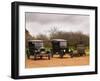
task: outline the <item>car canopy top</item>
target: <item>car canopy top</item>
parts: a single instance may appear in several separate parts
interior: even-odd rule
[[[43,40],[28,40],[28,42],[39,43],[43,43]]]
[[[67,40],[61,39],[52,39],[52,41],[64,42],[67,42]]]
[[[55,42],[59,42],[59,45],[62,47],[66,47],[67,45],[67,40],[61,39],[52,39],[52,43],[54,44]]]

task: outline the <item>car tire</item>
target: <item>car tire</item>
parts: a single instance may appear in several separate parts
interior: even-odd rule
[[[36,60],[36,55],[34,55],[34,60]]]
[[[48,55],[48,59],[49,61],[51,57],[49,56],[51,55]]]

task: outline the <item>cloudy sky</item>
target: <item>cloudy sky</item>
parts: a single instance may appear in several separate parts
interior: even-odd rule
[[[26,19],[25,17],[26,21],[26,28],[30,33],[33,37],[34,36],[37,35],[41,33],[43,34],[47,34],[50,32],[48,32],[51,28],[55,27],[60,31],[68,31],[68,32],[70,31],[75,32],[79,31],[85,34],[89,34],[89,25],[90,27],[89,20],[89,15],[83,15],[67,14],[58,14],[42,13],[26,12],[25,15]]]

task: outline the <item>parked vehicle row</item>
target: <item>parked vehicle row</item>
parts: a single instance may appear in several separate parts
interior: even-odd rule
[[[34,60],[37,60],[37,58],[43,59],[42,58],[46,57],[48,57],[46,58],[50,60],[54,55],[59,55],[60,58],[63,58],[65,54],[69,54],[71,58],[75,56],[76,55],[82,56],[85,55],[85,46],[81,43],[77,45],[77,50],[72,51],[74,50],[69,50],[67,43],[68,43],[67,40],[61,39],[53,39],[50,41],[52,46],[50,50],[49,51],[45,49],[47,48],[44,47],[44,43],[46,43],[42,40],[29,40],[28,43],[29,46],[28,47],[29,50],[27,50],[27,56],[29,60],[31,55],[34,56]]]

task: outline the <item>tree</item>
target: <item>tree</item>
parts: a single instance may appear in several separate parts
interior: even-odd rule
[[[89,36],[85,34],[84,34],[81,32],[80,31],[76,32],[72,32],[60,31],[55,27],[51,29],[50,30],[50,39],[64,39],[68,41],[68,45],[71,46],[75,47],[81,40],[82,42],[85,46],[89,46]]]
[[[56,36],[56,34],[58,31],[57,27],[54,27],[49,30],[50,35],[50,39],[57,37]]]
[[[27,29],[25,29],[25,44],[27,48],[28,46],[28,40],[31,40],[35,37],[32,37]]]
[[[51,46],[51,44],[49,38],[49,37],[43,34],[38,34],[36,37],[37,40],[43,40],[44,42],[44,46],[48,48],[52,47]]]

